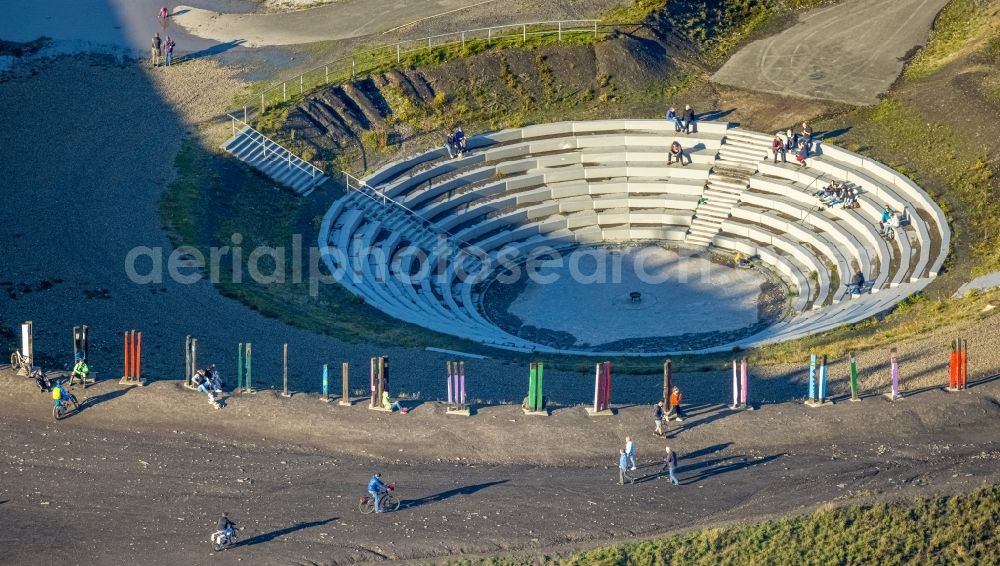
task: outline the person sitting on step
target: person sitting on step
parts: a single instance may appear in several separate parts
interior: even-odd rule
[[[683,166],[687,166],[684,162],[685,155],[682,147],[680,143],[674,140],[671,145],[668,154],[668,166],[675,160]]]
[[[776,133],[772,141],[771,149],[774,163],[777,163],[780,155],[782,163],[786,162],[786,156],[785,143],[782,139],[779,131],[779,133]]]

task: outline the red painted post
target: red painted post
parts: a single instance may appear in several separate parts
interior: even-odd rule
[[[137,334],[136,344],[135,361],[135,373],[133,377],[137,380],[139,380],[141,375],[141,340],[142,334],[140,330]]]
[[[123,378],[128,378],[129,362],[129,345],[128,332],[126,331],[124,335],[124,348],[123,346],[124,355]]]
[[[956,341],[952,341],[952,349],[950,358],[949,377],[949,389],[956,390],[958,386],[960,367],[960,359],[957,347]]]
[[[741,397],[740,401],[741,407],[747,407],[748,393],[748,361],[744,358],[741,362]]]

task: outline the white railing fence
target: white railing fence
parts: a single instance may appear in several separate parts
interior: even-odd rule
[[[251,132],[255,144],[259,144],[263,152],[265,160],[270,155],[272,159],[286,161],[288,168],[295,167],[308,174],[313,178],[324,175],[323,170],[295,155],[289,150],[254,128],[244,119],[240,119],[232,114],[226,114],[231,120],[233,136],[244,130]]]

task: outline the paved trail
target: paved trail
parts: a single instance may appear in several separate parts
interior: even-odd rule
[[[842,102],[855,105],[876,104],[879,95],[887,90],[899,75],[907,57],[915,48],[924,44],[935,17],[949,0],[849,0],[839,4],[810,11],[801,15],[797,24],[778,34],[749,44],[733,56],[711,79],[718,83],[759,91]]]

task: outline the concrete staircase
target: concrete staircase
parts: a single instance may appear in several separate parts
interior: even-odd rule
[[[719,232],[724,221],[729,218],[733,207],[739,203],[740,197],[748,185],[750,176],[757,171],[757,163],[766,158],[771,139],[766,136],[733,128],[728,130],[707,181],[703,196],[704,201],[698,207],[690,228],[686,243],[696,246],[708,246]]]
[[[306,196],[327,179],[320,169],[298,157],[282,146],[248,125],[243,125],[234,135],[221,146],[227,152],[263,173],[276,182],[286,186],[299,195]]]

